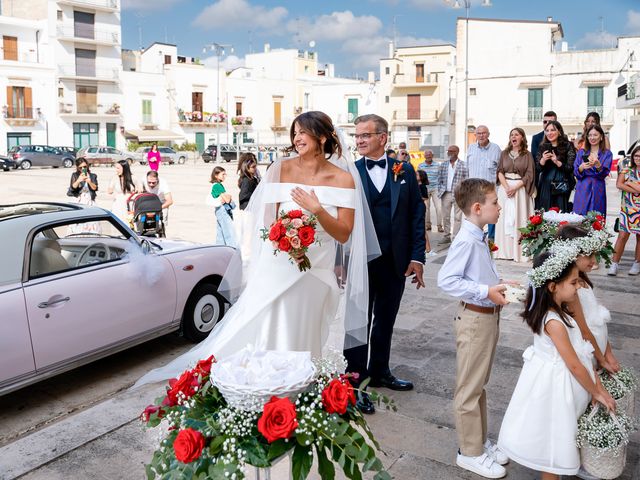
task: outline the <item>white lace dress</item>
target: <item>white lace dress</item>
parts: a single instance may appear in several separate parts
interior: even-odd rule
[[[552,473],[559,475],[575,475],[580,467],[579,451],[576,445],[577,421],[585,410],[590,400],[590,396],[568,369],[550,337],[544,331],[538,335],[534,335],[534,343],[523,352],[524,365],[503,420],[497,445],[512,459],[518,463],[534,470]],[[574,320],[569,317],[573,327],[567,329],[571,343],[580,361],[595,379],[592,366],[593,348],[590,343],[584,340]],[[545,323],[556,320],[566,327],[555,312],[548,312]]]

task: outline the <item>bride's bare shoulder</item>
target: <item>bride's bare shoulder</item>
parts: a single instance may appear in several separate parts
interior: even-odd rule
[[[340,188],[348,188],[355,189],[355,182],[350,172],[342,169],[332,164],[332,178],[331,180],[332,186]]]

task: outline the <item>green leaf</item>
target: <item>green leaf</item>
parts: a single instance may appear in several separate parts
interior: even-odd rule
[[[382,463],[379,458],[378,459],[375,455],[371,457],[364,463],[363,467],[363,471],[370,471],[372,470],[379,471],[383,469],[383,467]]]
[[[308,453],[312,451],[310,447],[304,447],[300,445],[296,445],[292,457],[292,480],[305,480],[310,472],[313,460],[313,456]]]
[[[383,470],[379,472],[374,476],[374,480],[392,480],[392,478],[389,473]]]
[[[296,437],[297,443],[302,446],[309,446],[313,441],[314,440],[312,436],[307,434],[298,434]]]
[[[316,453],[318,460],[318,470],[320,477],[324,480],[334,480],[335,476],[335,468],[333,462],[329,460],[327,456],[324,448],[316,446]]]
[[[295,444],[292,442],[286,442],[283,440],[278,440],[272,443],[271,442],[268,453],[268,458],[270,462],[280,457],[293,448]]]
[[[266,468],[270,466],[271,464],[268,457],[268,446],[261,444],[254,436],[240,443],[240,448],[246,451],[246,459],[247,463],[255,467]]]
[[[156,477],[155,473],[152,468],[150,464],[145,464],[145,470],[147,477],[148,480],[152,480]]]

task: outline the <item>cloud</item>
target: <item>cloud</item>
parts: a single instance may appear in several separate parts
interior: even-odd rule
[[[445,7],[450,7],[442,0],[409,0],[409,5],[417,8],[430,10]],[[453,2],[450,3],[453,5]]]
[[[221,57],[220,62],[220,67],[227,71],[235,70],[236,68],[245,66],[245,59],[239,57],[235,55],[228,55],[230,56]],[[209,57],[205,58],[202,61],[205,66],[209,68],[217,68],[217,59],[214,55]]]
[[[615,48],[617,44],[617,35],[604,31],[600,32],[588,32],[576,42],[576,46],[581,49]]]
[[[381,19],[370,15],[356,16],[349,10],[341,12],[334,12],[330,14],[317,17],[312,20],[307,18],[291,20],[287,23],[287,30],[299,36],[302,41],[316,40],[317,41],[333,41],[335,42],[363,36],[367,37],[376,34],[381,30],[383,25]]]
[[[640,34],[640,12],[635,11],[630,9],[627,13],[627,20],[626,29],[633,34]]]
[[[232,30],[240,27],[244,28],[248,26],[255,30],[262,30],[266,31],[273,30],[281,26],[288,14],[287,8],[279,6],[270,9],[260,5],[252,5],[246,0],[219,0],[213,4],[208,6],[201,11],[193,22],[193,25],[201,27],[205,29],[221,29]]]
[[[147,0],[122,0],[122,10],[135,10],[144,11],[159,10],[163,10],[167,9],[177,3],[178,3],[178,0],[155,0],[151,2]]]

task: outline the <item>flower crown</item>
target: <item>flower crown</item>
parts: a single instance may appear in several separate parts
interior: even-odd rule
[[[535,288],[541,287],[548,281],[556,278],[573,262],[581,255],[591,255],[601,251],[607,247],[609,235],[605,230],[593,230],[587,236],[564,240],[556,240],[549,249],[551,256],[546,259],[541,265],[527,272],[531,285]]]

